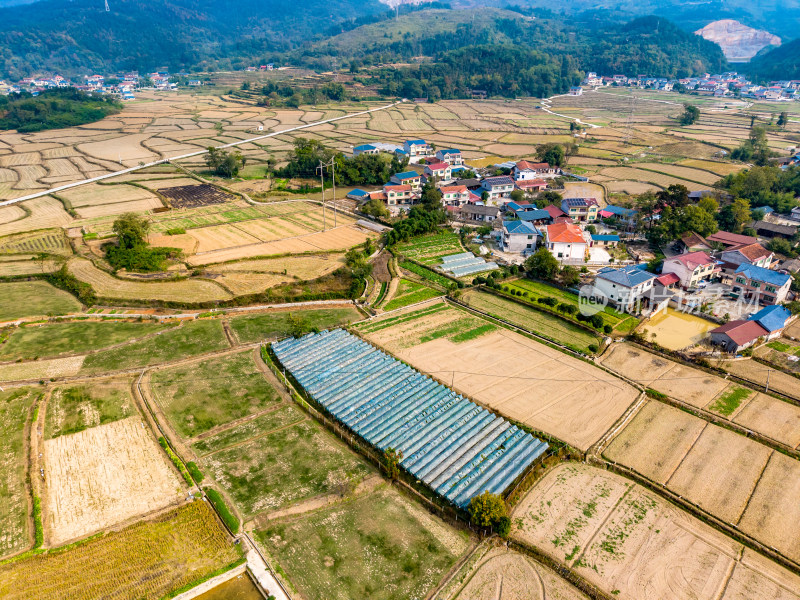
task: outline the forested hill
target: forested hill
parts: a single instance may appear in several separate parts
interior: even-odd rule
[[[800,79],[800,37],[788,43],[756,56],[751,61],[746,67],[747,72],[755,79],[766,82],[773,80]]]
[[[522,95],[543,96],[565,92],[569,86],[578,84],[586,72],[641,74],[676,78],[724,70],[727,64],[719,46],[680,29],[664,19],[648,16],[623,25],[604,22],[580,23],[573,20],[543,19],[531,20],[507,11],[475,24],[470,20],[456,26],[454,32],[440,23],[441,14],[429,15],[426,11],[412,16],[420,25],[395,36],[389,23],[386,38],[377,38],[366,27],[365,44],[350,44],[362,30],[355,30],[296,53],[296,60],[311,66],[329,63],[335,55],[340,65],[349,61],[358,72],[366,65],[407,62],[420,56],[428,56],[429,60],[419,65],[393,69],[367,69],[360,75],[366,84],[378,82],[383,93],[408,97],[449,98],[468,96],[472,89],[486,90],[490,95],[517,96]]]
[[[88,70],[109,71],[135,69],[146,71],[164,66],[174,71],[213,68],[239,68],[256,57],[275,56],[310,40],[319,39],[359,24],[359,19],[368,21],[378,15],[389,17],[391,10],[378,2],[352,0],[288,2],[281,0],[109,0],[110,12],[105,12],[103,0],[43,0],[31,4],[0,9],[0,77],[18,78],[40,71],[55,71],[67,74],[84,72]]]
[[[17,130],[21,132],[31,132],[49,129],[70,127],[96,121],[121,111],[122,104],[111,97],[93,95],[71,88],[47,90],[35,97],[25,93],[18,95],[0,96],[0,130]]]
[[[281,0],[110,0],[110,13],[99,0],[43,0],[30,5],[0,9],[0,77],[18,78],[42,72],[69,74],[131,70],[146,72],[162,66],[172,71],[240,69],[248,65],[275,62],[328,70],[335,65],[357,71],[363,66],[422,60],[423,66],[391,74],[377,73],[385,89],[396,89],[400,80],[419,79],[419,85],[399,84],[399,88],[412,91],[428,87],[431,97],[457,95],[474,88],[494,90],[497,94],[514,95],[564,91],[588,70],[676,77],[723,70],[726,61],[719,47],[660,18],[644,17],[623,25],[597,15],[565,17],[534,8],[451,10],[444,5],[405,8],[396,21],[384,4],[361,0],[310,0],[294,4]],[[446,85],[430,83],[444,77]]]

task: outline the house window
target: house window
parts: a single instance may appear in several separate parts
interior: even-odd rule
[[[751,284],[752,287],[756,289],[759,289],[761,284],[757,281],[753,281]]]
[[[745,279],[740,277],[737,277],[736,281],[741,284],[746,285],[746,282],[747,283]]]
[[[768,292],[773,292],[773,294],[776,290],[775,287],[770,285],[766,285],[764,289]]]

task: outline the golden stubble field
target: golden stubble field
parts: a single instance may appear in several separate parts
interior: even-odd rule
[[[136,416],[84,430],[76,434],[60,436],[44,442],[45,496],[43,519],[47,542],[51,545],[59,545],[179,502],[184,496],[181,481],[140,417]]]
[[[620,343],[613,346],[601,359],[602,365],[641,384],[698,408],[704,409],[792,448],[800,447],[800,406],[761,393],[746,389],[719,376],[678,363],[627,343]],[[726,406],[721,400],[740,391],[744,396],[737,405]],[[763,365],[751,363],[761,370]],[[745,361],[736,361],[737,367]],[[772,376],[781,374],[773,371]]]
[[[586,450],[601,438],[623,414],[639,395],[635,388],[591,365],[508,330],[500,329],[457,344],[442,337],[416,344],[417,331],[443,330],[463,313],[457,309],[451,309],[396,324],[367,335],[366,337],[417,368],[446,382],[460,392],[502,413],[535,429],[552,435],[582,450]]]
[[[674,507],[646,489],[622,477],[588,465],[573,463],[558,465],[535,485],[514,510],[512,538],[524,544],[537,547],[558,561],[568,565],[600,589],[619,598],[634,600],[645,598],[693,598],[699,600],[748,600],[754,598],[777,598],[788,600],[800,598],[800,578]]]
[[[740,529],[767,546],[775,548],[794,561],[800,561],[800,507],[796,500],[800,487],[800,462],[755,441],[657,401],[648,401],[603,452],[605,458],[630,468],[690,501],[716,517]]]

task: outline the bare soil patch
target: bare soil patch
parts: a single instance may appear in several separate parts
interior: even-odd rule
[[[57,545],[110,527],[133,517],[160,509],[177,502],[184,496],[181,481],[152,437],[140,417],[132,417],[96,427],[71,435],[61,436],[44,442],[45,486],[45,501],[43,518],[48,544]]]
[[[537,430],[549,433],[581,449],[585,450],[600,438],[624,412],[639,394],[634,388],[597,368],[515,333],[505,330],[499,330],[457,343],[438,335],[437,330],[446,331],[456,318],[466,316],[462,311],[452,308],[421,318],[404,321],[366,335],[370,339],[419,369],[441,379],[459,391]],[[431,342],[419,337],[417,331],[425,331]]]

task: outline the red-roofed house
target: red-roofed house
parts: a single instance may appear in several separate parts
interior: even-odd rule
[[[451,165],[445,162],[435,162],[435,163],[426,165],[424,168],[424,173],[426,177],[434,177],[440,180],[450,179],[452,174]]]
[[[656,278],[656,281],[664,287],[667,288],[672,289],[681,281],[677,274],[673,273],[666,273],[668,274],[663,274]]]
[[[466,186],[461,185],[459,186],[444,186],[438,189],[442,194],[442,201],[445,206],[461,206],[465,204],[469,201],[470,193]]]
[[[693,253],[682,254],[669,259],[665,259],[662,269],[663,274],[673,273],[677,275],[680,281],[681,287],[688,290],[696,288],[698,283],[702,281],[707,281],[720,272],[715,260],[710,257],[704,252],[691,252]]]
[[[545,227],[546,235],[546,247],[557,259],[564,260],[584,260],[588,250],[588,244],[584,238],[581,229],[577,226],[571,223],[556,223]]]
[[[537,179],[525,180],[519,180],[515,181],[515,185],[517,189],[521,190],[527,193],[532,193],[541,191],[547,189],[548,185],[544,179],[538,178]]]
[[[553,167],[547,163],[535,163],[523,160],[516,163],[512,170],[512,176],[515,181],[527,180],[531,180],[539,178],[553,178],[560,174],[560,169],[557,167]]]
[[[731,233],[723,231],[719,231],[706,237],[706,241],[719,243],[727,248],[735,246],[746,245],[757,243],[758,240],[754,237]]]
[[[387,185],[383,187],[386,195],[388,206],[405,205],[413,204],[414,197],[411,185]]]
[[[745,263],[769,269],[775,254],[758,243],[732,247],[721,253],[720,258],[727,265],[735,265],[734,269],[740,265]]]
[[[550,215],[550,217],[554,220],[560,217],[565,217],[566,215],[560,208],[556,206],[551,204],[544,208]]]
[[[752,345],[760,338],[765,338],[770,334],[767,330],[755,321],[751,320],[734,320],[714,329],[709,332],[712,344],[723,347],[725,351],[732,353],[738,352]]]

